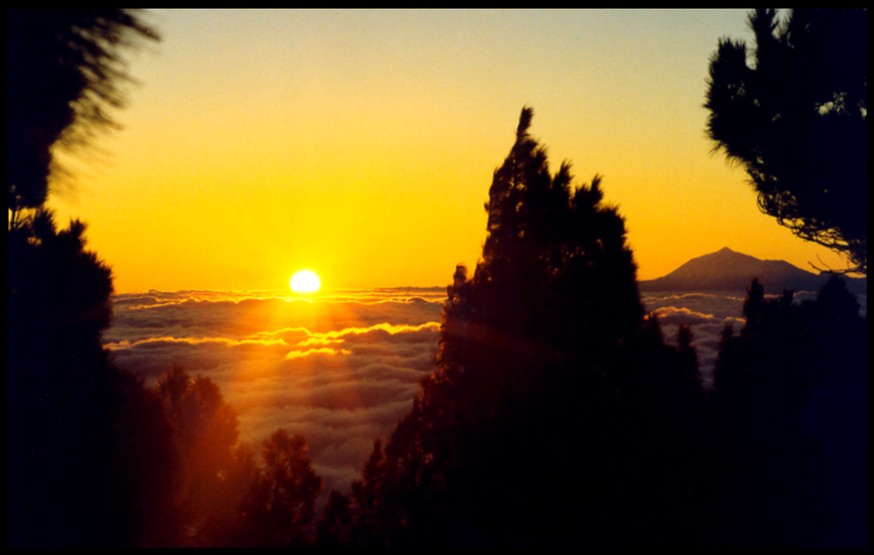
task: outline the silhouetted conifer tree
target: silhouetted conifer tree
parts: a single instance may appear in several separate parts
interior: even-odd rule
[[[260,485],[263,481],[262,471],[252,450],[247,443],[237,443],[232,452],[232,460],[227,469],[220,474],[220,490],[212,495],[215,504],[209,510],[195,538],[197,545],[215,547],[248,547],[260,545],[261,539],[255,535],[257,531],[252,521],[253,515],[261,515],[259,511],[252,509],[257,500]]]
[[[350,497],[332,490],[318,523],[316,533],[316,546],[328,548],[345,547],[351,547],[355,545],[353,528],[354,523]]]
[[[794,303],[791,291],[772,299],[766,299],[757,280],[751,284],[743,310],[747,320],[739,335],[726,328],[716,366],[715,392],[722,421],[719,433],[723,441],[722,451],[715,458],[714,472],[720,477],[720,533],[725,543],[747,546],[860,546],[866,544],[867,426],[867,346],[865,318],[859,316],[859,304],[840,278],[833,276],[823,287],[816,300]]]
[[[85,250],[84,225],[74,220],[68,229],[57,231],[50,212],[40,209],[29,220],[9,231],[9,351],[7,373],[9,388],[9,525],[11,545],[60,546],[166,544],[173,541],[171,498],[175,460],[169,427],[157,398],[138,379],[111,366],[101,345],[101,335],[111,317],[109,297],[112,287],[110,270],[91,252]]]
[[[305,438],[299,434],[289,435],[284,429],[278,429],[262,443],[261,453],[264,464],[260,481],[248,497],[245,516],[250,540],[256,546],[279,547],[300,547],[312,544],[315,539],[315,504],[322,487],[322,480],[313,470]]]
[[[488,221],[483,256],[471,278],[460,265],[448,287],[436,370],[424,382],[410,414],[400,422],[383,450],[379,442],[354,491],[366,545],[559,545],[570,540],[592,544],[670,543],[683,535],[694,516],[686,492],[699,478],[684,473],[695,460],[684,451],[691,428],[681,424],[700,409],[700,391],[689,339],[680,349],[665,346],[657,320],[646,318],[637,288],[635,263],[625,240],[624,222],[615,207],[604,205],[599,176],[574,190],[569,163],[550,173],[545,149],[528,134],[533,111],[526,107],[521,114],[515,142],[504,164],[495,171],[486,206]]]
[[[174,442],[179,458],[177,470],[176,499],[181,542],[191,545],[215,544],[228,534],[217,529],[217,523],[223,522],[230,527],[240,500],[254,478],[250,453],[240,449],[238,438],[238,425],[235,411],[224,401],[219,389],[213,381],[205,377],[192,377],[179,366],[175,366],[159,380],[158,391],[164,405],[164,409],[173,431]]]

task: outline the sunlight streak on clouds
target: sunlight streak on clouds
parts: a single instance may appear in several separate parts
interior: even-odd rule
[[[306,436],[314,465],[328,488],[347,492],[351,481],[357,478],[376,438],[387,438],[399,420],[409,412],[421,379],[434,369],[445,288],[412,288],[324,293],[304,302],[269,292],[151,292],[114,296],[114,322],[103,338],[115,364],[133,371],[151,384],[176,363],[192,374],[211,377],[238,414],[241,439],[255,446],[278,427]],[[658,316],[668,341],[674,341],[679,324],[690,325],[705,385],[712,383],[712,371],[718,351],[719,336],[726,323],[741,328],[742,294],[664,293],[642,295],[647,308]]]
[[[347,490],[351,481],[356,478],[377,437],[387,437],[397,423],[410,409],[422,377],[432,370],[439,334],[439,323],[445,288],[420,288],[328,293],[303,302],[269,293],[155,292],[114,296],[114,321],[103,340],[115,363],[136,373],[151,384],[176,363],[194,375],[205,375],[215,381],[238,414],[241,438],[254,446],[278,427],[306,435],[314,464],[329,489]]]
[[[337,350],[332,348],[324,347],[320,348],[314,348],[303,350],[289,351],[284,358],[289,359],[294,359],[316,354],[339,355],[348,355],[352,353],[349,349],[341,349]]]

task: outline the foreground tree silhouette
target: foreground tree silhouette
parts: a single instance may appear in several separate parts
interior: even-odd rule
[[[178,531],[176,545],[198,547],[281,547],[310,545],[314,540],[315,502],[321,488],[321,479],[313,470],[305,439],[299,435],[291,436],[280,428],[263,441],[260,460],[248,445],[239,441],[237,417],[232,407],[225,402],[219,389],[210,378],[202,376],[191,376],[179,366],[173,366],[158,382],[157,389],[166,415],[171,425],[178,461],[175,477],[174,520]]]
[[[595,544],[675,543],[695,520],[687,487],[697,483],[696,456],[686,448],[700,400],[694,357],[664,344],[657,321],[646,318],[636,284],[636,269],[625,239],[624,224],[615,207],[604,205],[599,177],[573,190],[569,163],[552,175],[544,148],[528,134],[533,111],[526,107],[521,114],[515,142],[504,164],[496,170],[489,192],[487,238],[473,277],[458,266],[444,308],[437,368],[425,381],[411,411],[384,445],[378,441],[361,480],[352,486],[359,538],[364,545],[563,545],[572,540]]]
[[[322,480],[313,470],[305,438],[299,434],[291,435],[283,429],[278,429],[262,442],[261,454],[264,464],[262,476],[245,500],[242,508],[246,533],[244,545],[270,547],[302,547],[312,544],[315,539],[315,504],[322,487]]]
[[[257,480],[258,470],[248,449],[239,443],[237,416],[232,407],[225,402],[219,389],[213,381],[205,377],[192,377],[180,367],[175,366],[158,381],[158,392],[171,427],[179,461],[176,469],[175,506],[180,543],[184,545],[220,545],[232,539],[237,532],[238,508],[244,496]]]
[[[62,168],[56,167],[51,149],[57,145],[71,150],[89,144],[97,132],[117,127],[110,111],[124,105],[126,97],[125,85],[130,81],[122,53],[145,40],[159,40],[156,31],[145,23],[138,10],[103,8],[81,9],[54,9],[9,9],[8,128],[8,207],[10,211],[10,227],[18,226],[22,209],[37,208],[46,201],[49,174],[54,171],[56,179]]]
[[[100,337],[110,320],[112,283],[109,268],[85,247],[84,224],[73,220],[67,229],[58,229],[50,212],[44,209],[49,173],[54,170],[51,147],[84,144],[93,131],[113,125],[105,107],[121,104],[124,74],[119,55],[130,34],[155,36],[126,10],[9,10],[9,45],[8,302],[9,353],[7,370],[9,407],[8,482],[9,545],[14,546],[98,546],[165,545],[175,542],[172,497],[176,460],[169,426],[157,397],[137,378],[110,365]]]
[[[707,130],[710,137],[729,159],[743,164],[757,192],[759,208],[803,239],[812,241],[847,255],[854,271],[867,272],[867,80],[868,70],[867,11],[862,9],[793,9],[781,20],[774,9],[756,9],[748,18],[756,40],[751,62],[746,42],[722,38],[710,62],[706,107],[709,111]]]
[[[39,210],[28,224],[9,231],[8,393],[9,405],[9,452],[8,463],[10,544],[34,546],[165,544],[173,541],[173,516],[171,505],[175,460],[169,427],[157,398],[136,378],[111,366],[101,345],[101,335],[111,316],[109,298],[112,288],[110,271],[93,253],[85,250],[84,225],[74,220],[68,229],[57,231],[51,213]]]
[[[719,480],[714,482],[720,501],[716,515],[722,523],[720,543],[739,546],[861,546],[866,544],[867,517],[867,360],[866,319],[859,316],[859,304],[840,278],[833,276],[823,287],[816,300],[794,303],[791,291],[771,300],[764,298],[762,284],[753,280],[744,306],[745,324],[737,336],[727,327],[716,366],[714,397],[723,422],[717,430],[722,441],[712,469]]]

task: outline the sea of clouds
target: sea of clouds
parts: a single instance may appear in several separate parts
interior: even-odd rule
[[[158,291],[113,296],[114,320],[103,339],[115,363],[141,376],[150,385],[175,364],[184,367],[192,376],[207,376],[220,386],[225,399],[238,413],[241,439],[257,449],[262,440],[279,427],[306,436],[315,469],[325,481],[325,490],[347,491],[352,480],[357,479],[376,438],[387,438],[399,420],[410,411],[422,377],[431,372],[438,347],[440,319],[445,288],[398,288],[325,293],[309,298],[266,292]],[[731,323],[737,331],[742,325],[743,293],[659,292],[642,295],[648,310],[658,315],[667,340],[674,341],[679,324],[691,325],[703,384],[710,387],[722,329]],[[802,292],[797,300],[810,297]]]
[[[115,295],[113,323],[103,337],[114,363],[141,376],[150,386],[175,363],[194,375],[207,376],[219,385],[226,400],[238,413],[241,439],[257,449],[263,439],[279,427],[306,436],[315,469],[324,479],[326,489],[346,490],[359,473],[377,438],[386,438],[400,419],[410,411],[422,377],[432,370],[437,349],[444,288],[408,288],[339,292],[307,298],[261,292],[229,293],[205,291],[154,292]]]

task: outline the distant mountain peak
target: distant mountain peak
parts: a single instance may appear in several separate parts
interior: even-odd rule
[[[660,278],[640,282],[640,290],[706,290],[745,291],[754,277],[759,279],[767,293],[779,293],[786,289],[797,291],[806,290],[818,291],[828,276],[824,274],[817,275],[797,267],[783,260],[764,260],[724,247],[717,251],[690,259],[675,270]],[[845,278],[851,291],[865,292],[866,279]]]
[[[759,260],[759,259],[747,254],[736,251],[726,246],[717,251],[697,257],[695,258],[703,258],[721,256],[737,256],[750,259]]]

